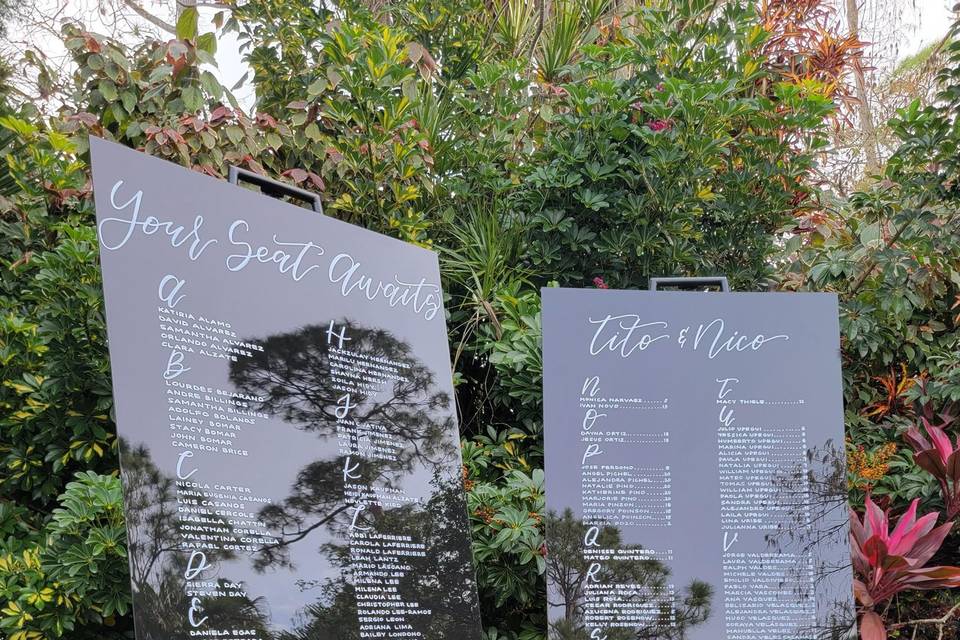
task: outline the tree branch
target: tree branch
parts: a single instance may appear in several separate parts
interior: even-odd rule
[[[940,618],[919,619],[911,621],[892,624],[887,626],[888,630],[894,630],[907,627],[921,625],[931,624],[939,626],[939,637],[943,638],[943,627],[960,609],[960,601],[959,601]]]
[[[865,281],[874,271],[878,264],[878,259],[873,255],[860,275],[854,283],[848,292],[851,296],[856,294]],[[884,249],[892,247],[899,239],[902,234],[910,225],[910,221],[905,221],[895,233],[889,239],[885,244]],[[916,209],[921,210],[929,203],[930,197],[925,195]]]
[[[864,172],[868,176],[877,172],[880,167],[878,138],[868,94],[863,65],[856,58],[853,65],[856,93],[860,118],[860,127],[865,139],[864,149],[866,160]],[[846,0],[846,14],[849,32],[852,37],[859,41],[859,8],[856,0]]]
[[[134,0],[122,0],[122,2],[140,16],[149,22],[172,35],[176,35],[176,27],[146,10]]]
[[[545,17],[544,13],[545,9],[545,4],[544,0],[539,0],[536,4],[538,8],[538,18],[537,27],[529,45],[528,60],[532,60],[534,55],[536,46],[544,30]]]

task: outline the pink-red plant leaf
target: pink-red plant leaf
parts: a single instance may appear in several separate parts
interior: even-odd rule
[[[915,557],[915,545],[935,528],[939,514],[935,512],[926,515],[922,517],[914,523],[910,529],[900,536],[899,540],[895,544],[892,535],[888,545],[890,554],[906,556],[911,558]]]
[[[854,592],[857,602],[866,607],[871,607],[875,604],[867,586],[859,579],[854,579],[853,584],[854,588]]]
[[[882,620],[878,614],[872,611],[867,611],[862,615],[860,626],[860,636],[862,640],[887,640],[887,633]]]
[[[955,485],[960,484],[960,450],[955,450],[949,457],[947,461],[946,468],[947,475]]]
[[[866,543],[863,547],[863,551],[870,565],[875,568],[883,566],[888,554],[887,546],[885,540],[878,535],[873,535]]]
[[[923,418],[928,434],[944,465],[948,458],[953,451],[953,446],[950,439],[942,429],[931,424]]]
[[[855,539],[859,546],[863,545],[869,537],[857,512],[850,508],[850,530],[851,536]]]
[[[919,498],[912,501],[908,509],[899,519],[896,526],[890,536],[889,542],[891,549],[891,553],[897,553],[895,548],[898,544],[911,529],[916,521],[916,515]]]
[[[931,448],[914,454],[914,460],[916,464],[939,479],[945,478],[946,474],[946,468],[937,451]]]
[[[864,525],[868,536],[875,537],[879,537],[883,540],[886,540],[888,536],[888,523],[886,515],[871,499],[868,495],[865,501],[865,514]]]
[[[917,567],[922,566],[933,557],[952,528],[952,523],[947,523],[934,529],[919,539],[910,550],[902,554],[910,560],[912,566]],[[928,514],[935,516],[937,514]]]
[[[927,440],[916,426],[912,426],[903,435],[904,438],[911,447],[917,452],[927,450],[932,448],[931,443]]]

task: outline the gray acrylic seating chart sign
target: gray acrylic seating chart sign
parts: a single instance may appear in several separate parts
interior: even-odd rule
[[[548,612],[551,639],[686,638],[690,640],[791,640],[847,637],[854,623],[848,530],[837,299],[829,294],[651,292],[544,288],[543,310]]]
[[[136,632],[138,640],[204,638],[223,640],[478,638],[480,627],[462,484],[459,445],[437,259],[433,253],[94,138],[90,141],[127,521]]]

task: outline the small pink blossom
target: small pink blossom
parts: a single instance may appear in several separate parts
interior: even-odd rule
[[[597,276],[593,280],[593,284],[599,289],[609,289],[609,285],[605,283],[602,277]]]
[[[646,123],[649,129],[654,132],[658,132],[668,130],[672,127],[672,123],[668,120],[660,119],[655,120],[651,120]]]

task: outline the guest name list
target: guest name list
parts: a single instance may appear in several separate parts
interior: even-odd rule
[[[554,289],[543,289],[544,378],[549,620],[551,638],[687,637],[693,640],[798,640],[849,635],[853,626],[852,581],[847,543],[842,405],[836,297],[825,294],[696,293]]]
[[[437,260],[430,252],[204,176],[110,143],[91,139],[94,184],[126,513],[137,638],[272,640],[291,637],[395,639],[478,638],[480,625],[470,552],[452,388]]]

